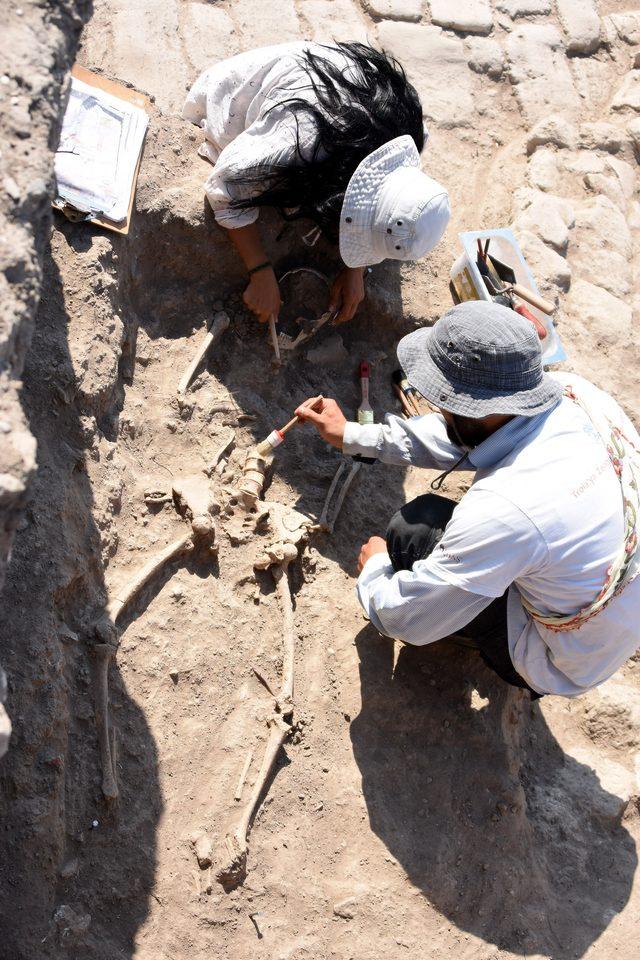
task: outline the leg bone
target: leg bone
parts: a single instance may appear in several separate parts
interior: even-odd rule
[[[233,887],[242,882],[246,873],[249,829],[265,786],[280,748],[292,729],[290,721],[293,711],[293,695],[295,638],[292,601],[288,577],[288,559],[282,565],[273,569],[283,614],[283,664],[281,688],[276,699],[276,714],[268,721],[270,732],[261,767],[250,797],[235,828],[225,837],[225,851],[216,874],[218,881],[226,888]]]
[[[185,394],[197,369],[207,352],[215,342],[217,342],[228,327],[230,323],[229,318],[225,312],[221,311],[215,315],[211,325],[194,358],[187,370],[180,381],[177,391],[180,397]]]
[[[129,583],[120,590],[110,601],[107,607],[107,614],[114,623],[128,604],[136,595],[162,568],[168,562],[181,554],[189,551],[193,547],[191,534],[185,534],[165,548],[142,567],[133,577]]]
[[[114,770],[114,757],[112,753],[109,714],[108,672],[110,661],[115,652],[114,647],[108,644],[95,644],[92,649],[96,660],[94,674],[94,692],[95,712],[98,734],[102,771],[102,791],[105,797],[110,800],[114,799],[119,795]]]

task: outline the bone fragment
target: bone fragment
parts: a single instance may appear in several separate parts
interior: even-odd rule
[[[220,311],[215,315],[207,333],[202,342],[193,360],[180,381],[177,391],[179,396],[185,394],[194,376],[197,369],[211,346],[217,342],[228,327],[230,323],[230,319],[224,311]]]
[[[226,454],[232,451],[235,445],[235,432],[230,430],[225,440],[215,452],[210,463],[206,469],[206,473],[210,476],[214,471],[219,474],[222,474],[224,467],[224,459]]]
[[[151,506],[163,505],[164,503],[173,501],[170,493],[157,487],[149,487],[143,493],[144,503]]]
[[[324,504],[319,523],[322,530],[329,530],[328,519],[328,514],[330,507],[332,498],[340,478],[345,468],[346,464],[345,460],[342,458],[330,485]]]
[[[246,509],[252,509],[262,493],[264,487],[267,462],[265,458],[258,453],[256,447],[247,452],[243,469],[243,476],[239,486],[239,489],[242,495]]]
[[[253,756],[253,751],[248,751],[238,782],[234,796],[235,801],[241,801],[242,794],[246,780],[251,764]]]
[[[102,770],[102,790],[104,797],[111,801],[119,795],[114,770],[114,760],[112,755],[109,715],[108,673],[110,661],[115,652],[115,648],[109,644],[100,644],[93,644],[92,650],[95,658],[94,681],[94,703]]]
[[[335,526],[349,488],[353,480],[359,471],[362,462],[355,461],[352,465],[338,496],[334,513],[328,528],[329,533],[333,533]]]
[[[163,549],[150,560],[136,573],[130,581],[115,594],[107,605],[106,612],[114,623],[128,604],[137,594],[164,566],[168,562],[183,553],[189,552],[193,547],[191,533],[186,533]]]

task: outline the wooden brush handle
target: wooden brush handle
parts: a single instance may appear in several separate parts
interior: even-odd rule
[[[299,422],[300,418],[296,415],[286,424],[280,429],[280,433],[285,434],[294,426]],[[303,405],[309,407],[315,411],[324,398],[320,395],[314,399],[313,399]]]
[[[512,284],[511,289],[514,294],[538,309],[545,314],[550,316],[555,312],[555,305],[527,288],[518,284]]]

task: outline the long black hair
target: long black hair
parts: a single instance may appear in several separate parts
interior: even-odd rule
[[[231,178],[229,183],[244,187],[263,186],[256,196],[253,189],[246,190],[252,197],[233,200],[231,206],[237,209],[260,206],[271,206],[279,209],[285,219],[307,218],[315,222],[330,239],[338,239],[340,213],[346,188],[353,173],[362,160],[381,145],[401,135],[411,135],[420,153],[425,143],[421,103],[415,88],[408,82],[404,69],[396,60],[362,43],[340,43],[335,45],[347,59],[347,69],[308,49],[303,55],[304,66],[314,91],[314,103],[294,96],[271,109],[286,107],[295,113],[297,119],[304,114],[311,118],[317,132],[315,145],[304,153],[300,145],[299,122],[295,160],[290,164],[264,164],[246,169]]]

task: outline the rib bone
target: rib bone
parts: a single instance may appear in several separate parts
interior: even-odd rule
[[[220,311],[215,315],[207,333],[202,342],[193,360],[180,381],[177,391],[179,396],[185,394],[197,369],[211,346],[217,342],[228,327],[230,323],[229,317],[224,311]]]

